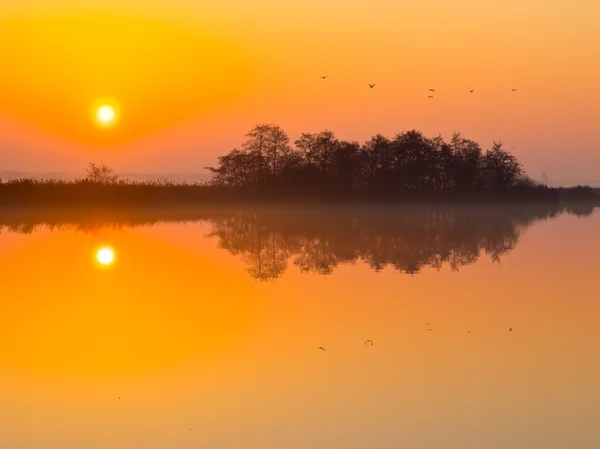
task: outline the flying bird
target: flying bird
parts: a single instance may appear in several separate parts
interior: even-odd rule
[[[327,76],[321,76],[321,79],[325,79],[329,77]]]
[[[370,89],[371,88],[374,88],[375,86],[375,84],[369,84]]]
[[[513,88],[512,91],[514,92],[518,90]]]
[[[432,331],[432,328],[428,328],[427,331],[430,331],[428,332]]]
[[[374,344],[372,340],[366,340],[365,343],[365,345],[370,344],[372,347],[373,345]]]
[[[475,92],[473,91],[475,90],[470,90],[471,93]]]
[[[317,348],[323,351],[325,351],[325,348],[321,346],[322,347]]]
[[[434,89],[430,89],[427,91],[431,92],[435,92],[435,90]]]
[[[431,96],[426,97],[429,99],[429,98],[433,99],[434,97],[430,95]]]
[[[513,328],[509,328],[509,332],[513,332]]]

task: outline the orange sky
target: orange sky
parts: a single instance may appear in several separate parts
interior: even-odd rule
[[[77,0],[0,2],[0,99],[0,170],[82,172],[87,161],[102,159],[121,171],[172,172],[197,172],[242,140],[243,134],[257,122],[277,122],[294,138],[302,131],[334,130],[341,138],[364,140],[376,132],[389,134],[411,128],[448,136],[455,130],[488,146],[495,139],[504,141],[523,161],[533,177],[546,170],[552,179],[598,179],[600,130],[595,122],[600,101],[600,61],[592,56],[600,53],[600,4],[592,0],[533,0],[526,1],[426,0],[410,4],[390,0],[360,1],[275,0],[200,2],[189,0],[112,0],[81,2]],[[90,118],[92,105],[104,96],[116,99],[122,111],[120,123],[109,130],[98,129]],[[427,100],[427,88],[436,88],[435,100]],[[376,89],[368,89],[367,83],[377,83]]]

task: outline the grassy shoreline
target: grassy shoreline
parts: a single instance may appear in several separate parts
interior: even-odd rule
[[[402,197],[360,196],[288,196],[290,195],[268,196],[246,191],[201,185],[165,183],[129,183],[124,181],[112,184],[81,182],[0,183],[0,233],[4,230],[27,233],[39,225],[58,229],[65,225],[83,229],[93,229],[104,226],[140,226],[161,223],[179,223],[228,218],[241,213],[251,213],[260,216],[287,216],[295,223],[314,217],[323,217],[324,223],[358,214],[368,217],[376,217],[382,214],[423,213],[451,213],[484,214],[499,220],[511,216],[538,214],[542,217],[564,212],[588,216],[600,203],[600,192],[592,190],[593,196],[585,195],[591,189],[536,189],[536,195],[519,191],[505,192],[471,192],[467,195],[439,195]]]
[[[277,204],[283,206],[302,204],[365,204],[445,203],[479,203],[582,202],[600,205],[600,190],[584,186],[565,188],[555,188],[543,186],[529,187],[513,187],[496,190],[462,191],[408,190],[393,192],[370,192],[366,190],[334,191],[263,191],[185,182],[159,181],[133,182],[125,180],[111,183],[77,180],[73,181],[20,179],[0,183],[0,209],[27,207],[84,207],[149,207],[165,205],[266,204]]]

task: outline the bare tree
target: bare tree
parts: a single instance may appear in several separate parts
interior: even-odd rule
[[[271,125],[267,124],[260,124],[262,125],[257,125],[245,136],[249,139],[241,145],[243,150],[252,156],[254,160],[254,164],[256,167],[256,175],[255,184],[260,184],[262,180],[266,156],[267,136]]]
[[[109,168],[106,164],[102,163],[97,164],[97,163],[90,162],[86,171],[86,180],[96,183],[109,184],[114,183],[118,180],[118,176],[113,169]]]
[[[278,175],[285,164],[288,157],[291,151],[291,148],[289,144],[289,138],[287,134],[283,129],[276,125],[267,125],[267,135],[266,148],[267,164],[269,168],[269,171],[274,177]]]

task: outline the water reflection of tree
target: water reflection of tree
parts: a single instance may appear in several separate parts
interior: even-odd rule
[[[285,209],[261,208],[251,212],[233,212],[229,209],[215,211],[181,210],[162,211],[158,210],[118,212],[53,214],[0,215],[0,234],[5,231],[23,234],[31,234],[42,228],[54,231],[76,231],[92,233],[113,229],[202,221],[208,220],[214,227],[212,235],[218,237],[220,247],[241,258],[247,266],[250,276],[260,280],[271,280],[283,276],[290,263],[304,273],[330,274],[340,265],[362,261],[376,271],[389,267],[408,274],[415,274],[427,266],[439,269],[445,264],[454,270],[473,263],[483,254],[497,262],[516,245],[524,228],[535,221],[551,218],[563,213],[585,216],[592,213],[594,207],[587,205],[528,204],[519,206],[445,207],[428,206],[304,208]]]
[[[459,208],[441,210],[421,208],[388,209],[382,208],[349,209],[333,211],[302,211],[286,212],[268,211],[248,213],[241,212],[228,217],[211,220],[214,225],[213,236],[219,237],[220,247],[242,257],[251,276],[261,280],[277,279],[285,272],[289,259],[302,272],[329,275],[341,264],[363,261],[374,270],[379,271],[389,266],[404,273],[417,274],[425,265],[439,269],[446,263],[453,271],[477,261],[483,252],[496,263],[517,245],[522,230],[534,221],[550,218],[564,212],[571,213],[576,211],[555,207],[531,207]]]
[[[265,280],[276,278],[282,275],[287,268],[287,263],[291,252],[283,236],[270,227],[272,223],[262,223],[256,214],[247,214],[242,221],[237,215],[218,220],[221,238],[218,246],[236,255],[241,255],[248,267],[250,275],[258,279]]]

